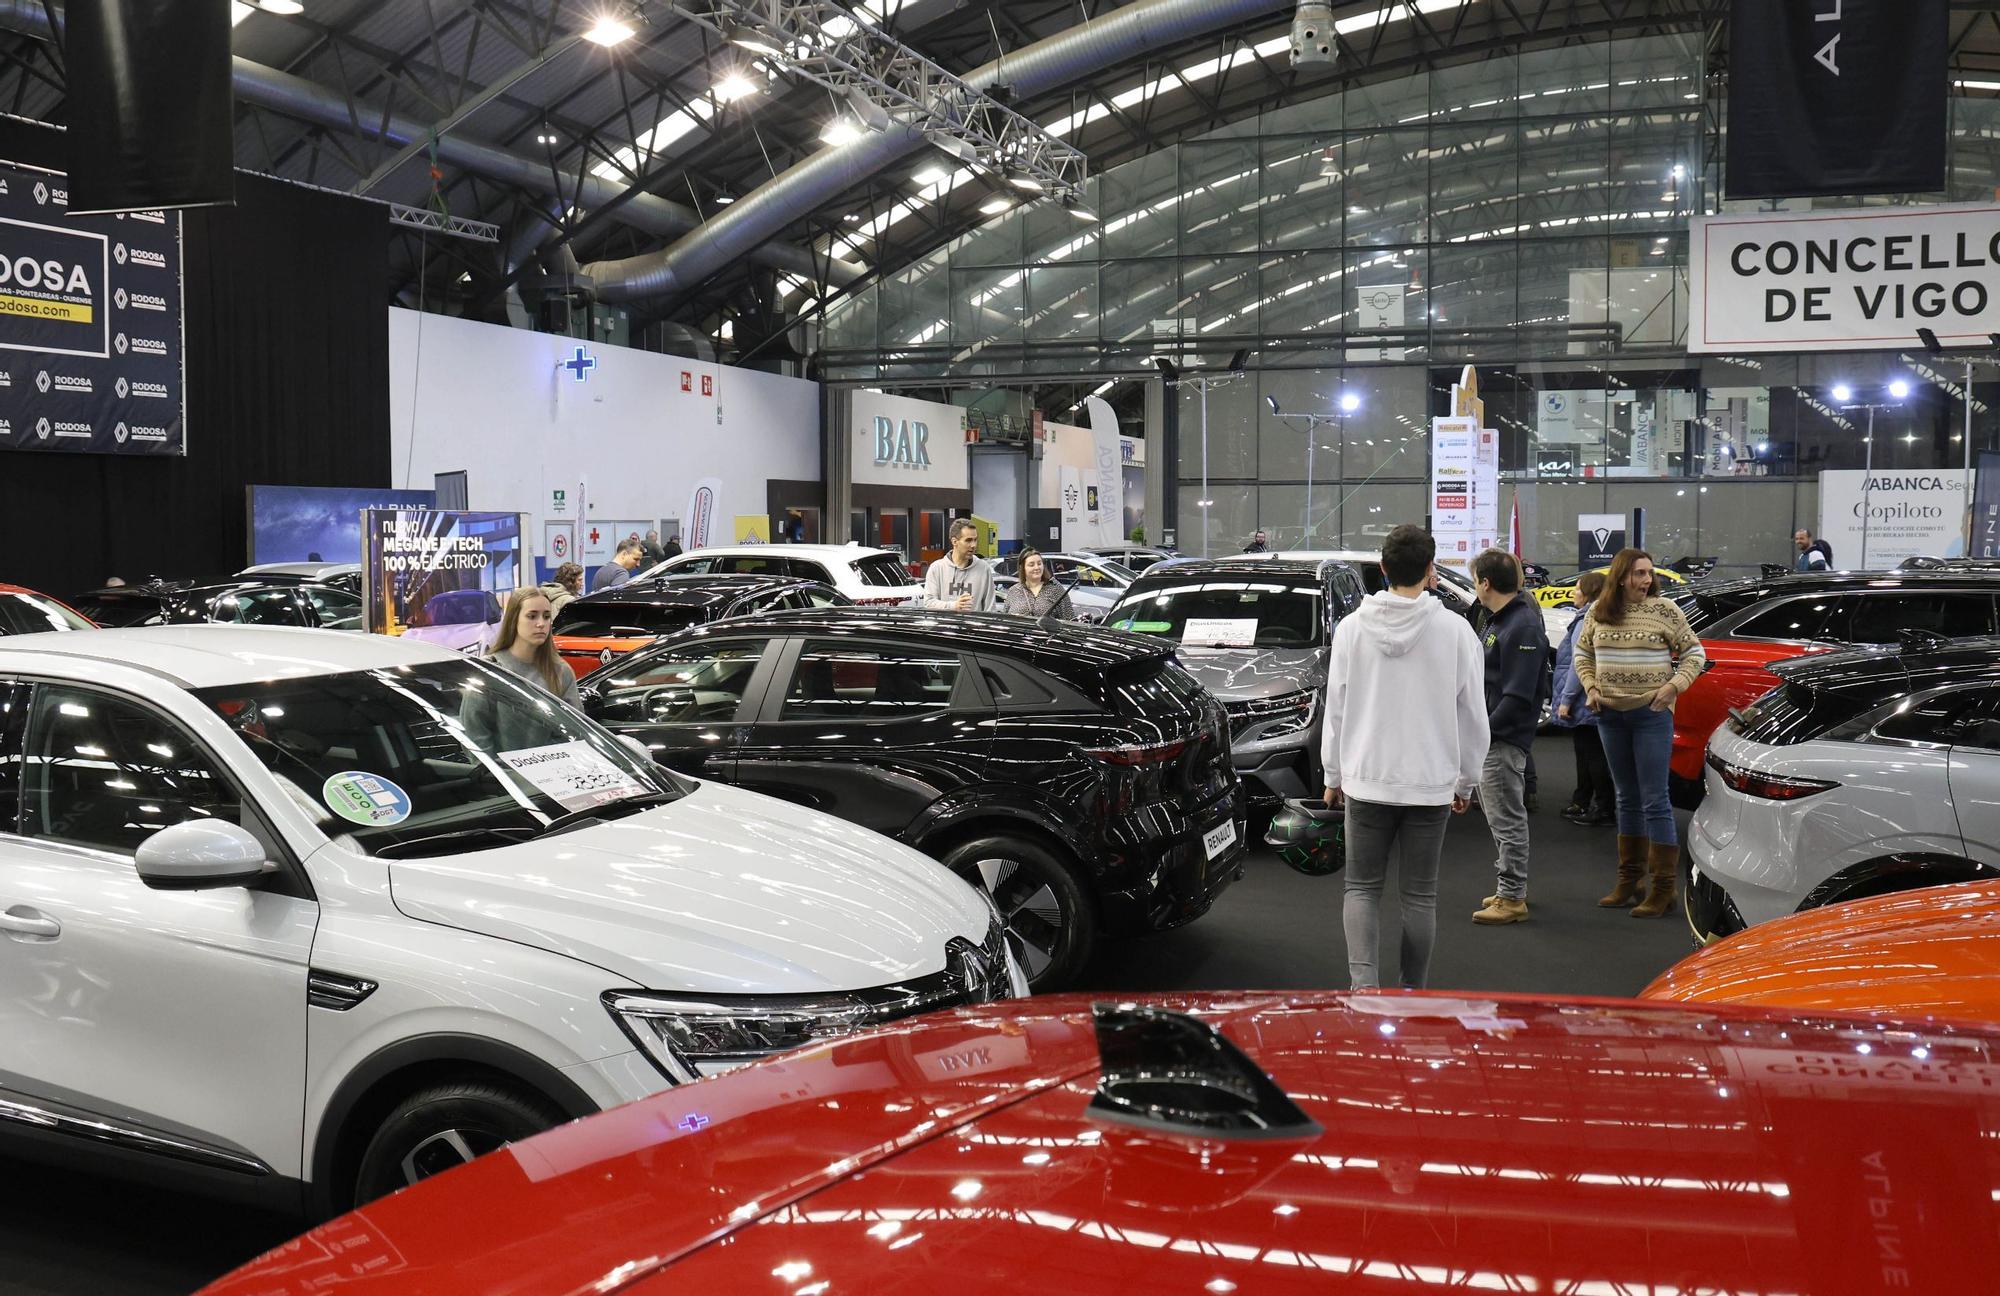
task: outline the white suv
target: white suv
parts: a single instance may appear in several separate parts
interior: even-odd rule
[[[178,1170],[211,1190],[324,1212],[344,1208],[553,1125],[790,1047],[910,1013],[1026,991],[994,912],[981,894],[920,853],[815,811],[661,770],[573,709],[490,665],[417,643],[320,631],[193,626],[0,639],[0,1134],[9,1148],[74,1162],[87,1151],[125,1171]]]
[[[853,545],[800,544],[766,544],[725,547],[708,547],[690,550],[634,575],[640,578],[709,573],[740,573],[786,575],[828,584],[860,606],[920,606],[924,588],[922,581],[912,578],[902,558],[892,551]]]

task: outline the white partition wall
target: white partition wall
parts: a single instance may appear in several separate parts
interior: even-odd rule
[[[393,483],[430,485],[435,472],[465,469],[473,508],[525,511],[533,520],[528,533],[542,545],[547,521],[680,518],[688,526],[706,517],[712,543],[730,543],[735,515],[767,514],[769,481],[820,479],[819,390],[811,382],[557,336],[391,308],[390,344]]]

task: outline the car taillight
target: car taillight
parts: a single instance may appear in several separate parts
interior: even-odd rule
[[[1719,774],[1726,786],[1735,791],[1765,799],[1794,800],[1814,795],[1840,786],[1833,782],[1770,774],[1734,765],[1711,753],[1707,759],[1707,764]]]
[[[1108,764],[1122,766],[1137,766],[1169,761],[1184,753],[1190,744],[1187,739],[1150,744],[1127,744],[1110,747],[1084,749],[1084,753],[1092,758]]]

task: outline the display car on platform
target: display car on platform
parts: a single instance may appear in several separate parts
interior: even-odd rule
[[[1358,608],[1367,591],[1352,561],[1329,557],[1306,559],[1253,555],[1157,564],[1135,582],[1106,617],[1109,627],[1162,637],[1177,646],[1177,657],[1190,674],[1219,699],[1228,714],[1234,764],[1251,798],[1267,808],[1286,798],[1312,797],[1319,793],[1318,719],[1333,631],[1340,619]]]
[[[24,587],[0,583],[0,635],[17,635],[59,631],[84,630],[96,628],[93,622],[59,600]]]
[[[419,1293],[936,1293],[1405,1293],[1793,1293],[1848,1296],[1987,1292],[2000,1268],[2000,1092],[1981,1080],[2000,1070],[2000,1033],[1989,1028],[1623,1001],[1425,994],[1227,994],[1094,1004],[1069,996],[940,1013],[758,1065],[553,1131],[311,1231],[211,1285],[205,1296],[415,1296]]]
[[[1642,990],[1642,997],[1709,1003],[1741,1003],[1806,1012],[1867,1012],[1901,1017],[1972,1020],[2000,1026],[2000,880],[1912,890],[1815,909],[1762,924],[1695,951]]]
[[[585,707],[601,724],[646,746],[663,765],[823,810],[921,849],[992,895],[1037,991],[1065,986],[1081,972],[1100,933],[1118,935],[1166,929],[1199,917],[1241,872],[1247,837],[1222,707],[1175,660],[1171,641],[1057,622],[1039,625],[993,614],[830,609],[736,618],[660,641],[582,680]]]
[[[1810,573],[1688,587],[1672,595],[1702,642],[1708,666],[1676,704],[1670,783],[1676,803],[1689,810],[1701,802],[1703,763],[1710,736],[1732,711],[1747,705],[1780,683],[1770,664],[1847,645],[1893,645],[1908,633],[1954,637],[1996,633],[1995,598],[2000,595],[2000,570],[1940,570],[1905,573]]]
[[[0,1140],[7,1152],[152,1177],[289,1209],[340,1210],[559,1123],[787,1049],[909,1014],[1026,991],[991,904],[928,857],[829,816],[662,769],[542,689],[488,664],[401,639],[294,630],[193,626],[0,639]]]
[[[913,577],[903,558],[893,551],[853,545],[803,544],[766,544],[693,549],[636,574],[644,578],[693,574],[744,574],[781,575],[823,583],[841,592],[857,605],[881,607],[921,606],[924,588],[922,578]]]
[[[1686,836],[1691,869],[1684,907],[1698,943],[1802,910],[1907,889],[2000,877],[2000,639],[1934,640],[1920,647],[1857,649],[1772,663],[1780,685],[1724,721],[1708,742],[1705,795]]]
[[[297,582],[233,581],[204,585],[182,582],[151,581],[144,584],[116,586],[89,591],[71,600],[76,609],[101,627],[129,627],[215,623],[355,630],[364,629],[361,596],[331,585]]]
[[[851,605],[851,599],[821,582],[780,575],[720,574],[643,578],[568,602],[556,615],[552,632],[558,651],[579,678],[665,636],[715,621],[761,612]]]

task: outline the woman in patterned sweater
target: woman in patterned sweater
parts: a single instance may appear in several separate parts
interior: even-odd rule
[[[1639,897],[1642,872],[1650,877],[1650,891],[1632,912],[1634,917],[1659,917],[1673,901],[1678,859],[1677,831],[1668,794],[1674,703],[1705,668],[1702,646],[1676,604],[1655,594],[1653,563],[1646,552],[1628,547],[1615,555],[1604,590],[1587,613],[1575,645],[1574,668],[1592,710],[1599,716],[1599,732],[1616,791],[1618,863],[1617,884],[1599,903],[1606,907],[1624,907]]]

